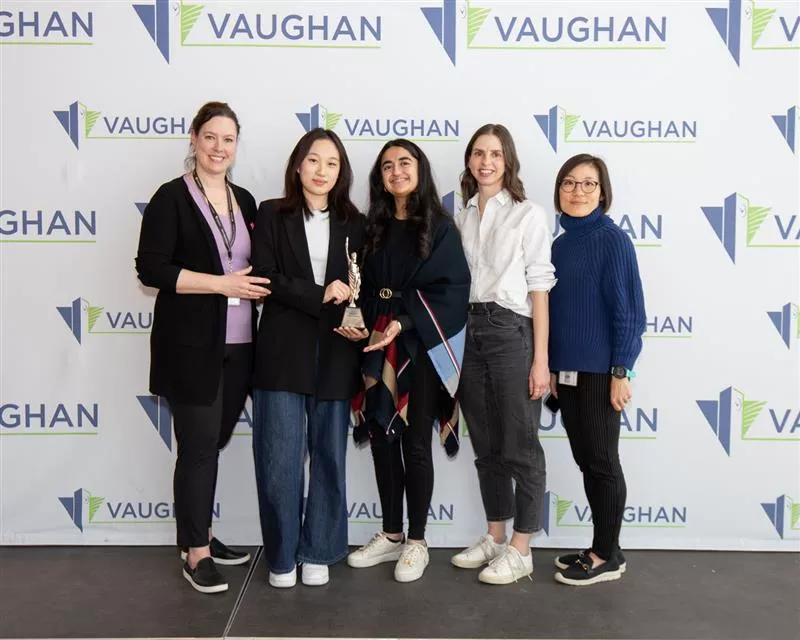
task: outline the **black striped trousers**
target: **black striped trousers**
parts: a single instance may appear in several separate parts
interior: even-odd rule
[[[558,385],[558,397],[564,425],[568,436],[573,456],[583,475],[585,493],[592,513],[594,534],[591,548],[601,559],[608,560],[619,547],[619,538],[627,494],[626,484],[619,458],[619,444],[621,413],[614,410],[610,403],[611,374],[578,372],[577,386]]]

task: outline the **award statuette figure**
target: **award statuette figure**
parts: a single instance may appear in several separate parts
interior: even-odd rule
[[[357,253],[349,253],[349,238],[346,237],[345,246],[348,264],[348,284],[351,290],[351,293],[348,306],[345,308],[341,326],[359,329],[365,329],[365,324],[362,312],[360,308],[356,306],[355,301],[359,296],[361,285],[361,276],[359,267],[357,263]]]

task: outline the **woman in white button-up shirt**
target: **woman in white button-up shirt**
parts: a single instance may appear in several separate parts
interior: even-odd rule
[[[492,584],[506,584],[533,573],[530,536],[541,528],[545,488],[545,458],[538,436],[542,397],[549,387],[548,346],[548,293],[555,283],[554,270],[550,260],[551,235],[543,208],[527,200],[519,174],[520,167],[513,139],[504,125],[488,124],[477,130],[467,145],[461,187],[465,207],[456,217],[472,278],[466,345],[459,395],[476,458],[475,462],[488,526],[487,534],[472,546],[453,556],[452,563],[461,568],[477,568],[490,563],[479,575],[479,581]],[[513,519],[513,533],[509,542],[506,536],[506,521]]]

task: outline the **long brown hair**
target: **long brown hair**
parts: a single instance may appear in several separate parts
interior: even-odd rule
[[[475,141],[482,135],[494,135],[500,140],[503,152],[505,169],[503,177],[503,186],[509,193],[514,202],[520,202],[526,199],[524,186],[519,176],[520,164],[513,139],[505,125],[488,123],[482,126],[475,132],[469,141],[465,151],[464,160],[465,168],[461,175],[461,191],[464,207],[478,190],[478,185],[469,168],[469,163]]]

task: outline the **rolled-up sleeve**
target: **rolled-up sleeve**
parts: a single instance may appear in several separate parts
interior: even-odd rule
[[[551,233],[546,221],[546,215],[542,207],[534,206],[532,211],[523,230],[522,242],[525,265],[525,276],[529,292],[534,291],[549,292],[556,283],[555,269],[551,261]]]
[[[138,278],[144,285],[162,290],[174,292],[181,268],[173,263],[173,258],[178,232],[177,206],[166,187],[162,186],[154,195],[143,212],[137,256],[135,262]]]

